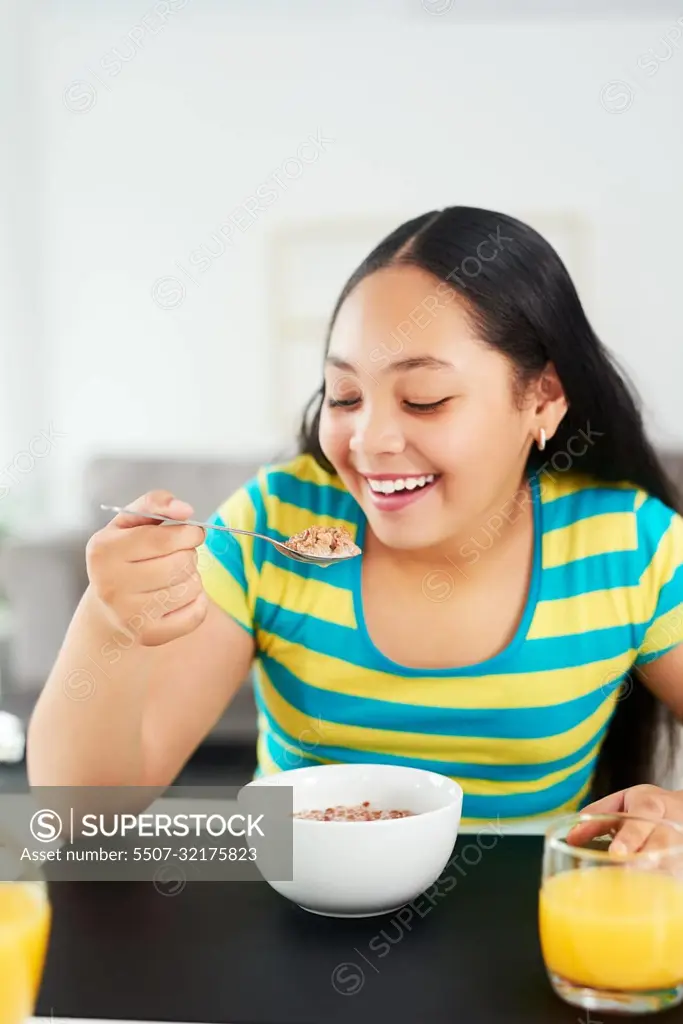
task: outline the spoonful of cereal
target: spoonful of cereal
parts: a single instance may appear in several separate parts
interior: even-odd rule
[[[215,530],[254,537],[271,543],[285,556],[295,560],[324,568],[347,560],[361,554],[361,548],[356,545],[348,531],[342,527],[331,527],[311,526],[290,538],[284,543],[262,534],[224,525],[198,522],[193,520],[176,520],[162,515],[142,512],[118,506],[100,505],[101,509],[118,513],[126,513],[156,521],[165,524],[198,526],[206,530]]]

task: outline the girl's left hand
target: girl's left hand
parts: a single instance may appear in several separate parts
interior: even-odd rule
[[[683,791],[672,791],[651,785],[639,785],[610,795],[583,808],[580,814],[601,814],[624,813],[634,816],[633,821],[623,820],[608,851],[619,856],[627,855],[644,849],[667,848],[673,845],[683,845],[683,831],[678,839],[672,836],[673,830],[656,826],[658,820],[666,819],[683,825]],[[606,833],[605,823],[589,822],[577,825],[567,836],[567,842],[577,846],[593,837]],[[651,820],[648,822],[637,820],[638,815]]]

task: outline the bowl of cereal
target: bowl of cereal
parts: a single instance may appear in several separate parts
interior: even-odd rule
[[[293,853],[291,873],[283,879],[262,871],[263,876],[276,891],[309,912],[336,917],[364,917],[391,913],[414,899],[437,880],[447,864],[456,841],[461,815],[463,793],[459,784],[445,775],[409,767],[378,764],[332,764],[289,770],[256,779],[244,787],[253,806],[258,805],[257,787],[284,787],[292,792],[287,814],[291,819]],[[255,846],[263,848],[267,840],[252,841]]]

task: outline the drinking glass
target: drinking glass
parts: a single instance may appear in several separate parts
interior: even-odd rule
[[[0,1024],[22,1024],[33,1015],[40,986],[50,930],[51,912],[47,883],[37,864],[21,858],[21,851],[11,836],[0,830]]]
[[[577,814],[558,820],[546,833],[539,904],[539,924],[542,953],[552,987],[564,1001],[587,1010],[623,1013],[650,1013],[676,1005],[683,999],[683,824],[624,814]],[[620,855],[609,847],[626,822],[641,829],[644,841],[638,852]]]

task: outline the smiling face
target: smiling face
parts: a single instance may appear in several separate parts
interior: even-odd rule
[[[513,368],[506,358],[477,337],[461,299],[421,269],[405,265],[387,268],[367,276],[344,302],[333,328],[325,373],[326,392],[321,413],[319,433],[321,448],[364,511],[373,534],[389,548],[413,550],[454,543],[472,530],[513,493],[521,479],[530,445],[543,425],[550,437],[551,425],[535,399],[521,403],[515,398]]]

